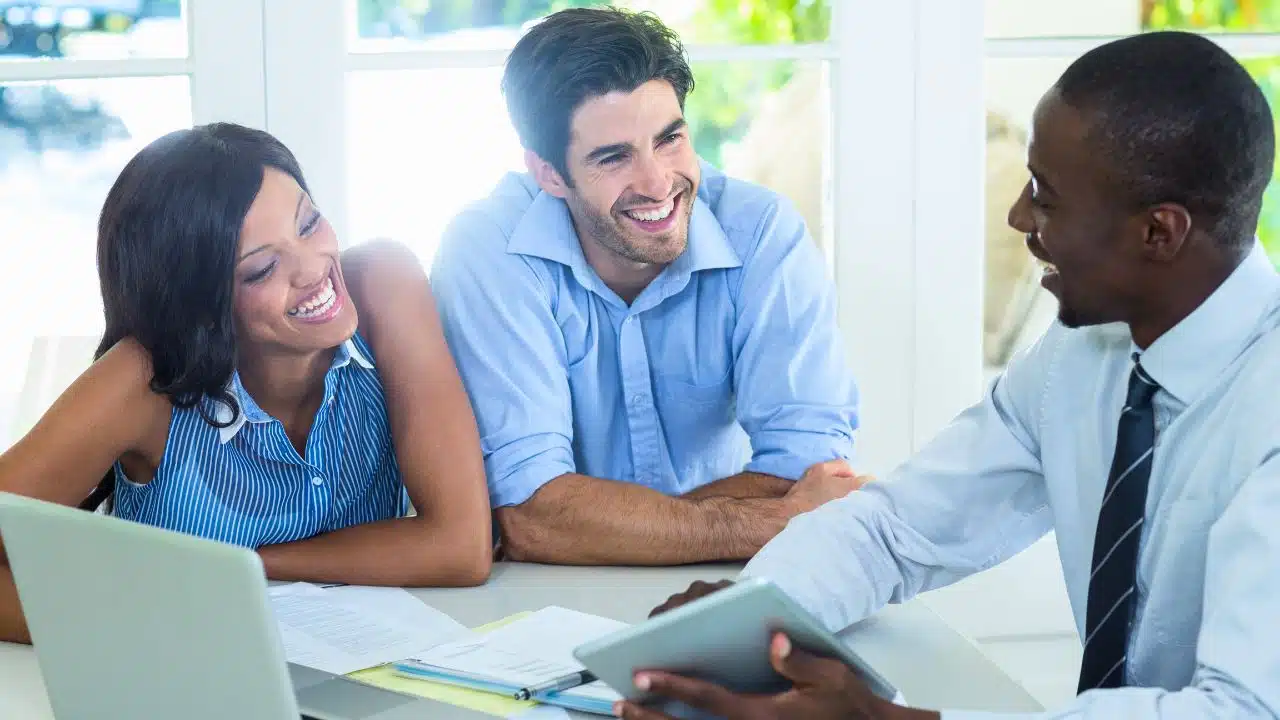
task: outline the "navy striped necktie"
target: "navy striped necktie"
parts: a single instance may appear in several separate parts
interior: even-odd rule
[[[1155,442],[1155,420],[1152,400],[1159,387],[1141,366],[1135,353],[1125,406],[1120,417],[1112,465],[1098,516],[1088,594],[1083,658],[1078,688],[1080,693],[1097,688],[1114,688],[1124,685],[1127,646],[1136,603],[1136,568]]]

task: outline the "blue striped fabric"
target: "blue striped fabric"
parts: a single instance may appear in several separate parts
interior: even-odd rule
[[[409,505],[394,452],[383,390],[366,343],[358,334],[339,348],[325,378],[324,399],[307,441],[305,458],[300,456],[287,437],[282,424],[264,412],[242,387],[238,374],[233,377],[232,390],[243,410],[229,427],[220,429],[208,424],[196,409],[174,409],[164,455],[153,480],[142,485],[129,481],[118,462],[115,467],[115,516],[251,548],[303,539],[345,527],[405,515]],[[205,398],[207,405],[221,421],[231,420],[230,410]]]

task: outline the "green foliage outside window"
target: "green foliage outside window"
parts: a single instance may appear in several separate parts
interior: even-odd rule
[[[1273,0],[1139,0],[1142,4],[1144,28],[1151,29],[1171,28],[1215,32],[1272,32],[1280,30],[1280,3]]]
[[[707,161],[718,166],[723,164],[721,153],[724,144],[746,133],[754,100],[780,88],[790,80],[796,68],[791,60],[759,63],[702,63],[693,68],[696,85],[686,104],[686,114],[697,151]],[[825,42],[829,37],[830,21],[829,0],[706,0],[692,18],[693,36],[703,42],[712,41],[741,44],[791,44]]]
[[[673,24],[687,44],[784,44],[825,42],[829,36],[832,0],[617,0],[617,4],[637,9],[653,9],[663,18],[678,5],[683,7],[682,19]],[[722,147],[745,132],[757,99],[784,86],[796,69],[793,61],[700,63],[694,67],[696,88],[687,100],[686,112],[698,154],[714,164],[723,165]],[[384,33],[432,35],[469,28],[516,27],[563,8],[607,5],[599,0],[358,0],[357,20],[362,38]],[[1182,29],[1210,32],[1280,32],[1280,0],[1131,0],[1140,6],[1143,30]],[[1280,178],[1269,186],[1257,233],[1280,266]],[[1275,111],[1280,111],[1280,57],[1246,58],[1242,62],[1258,82]],[[691,14],[684,3],[698,3]]]
[[[1143,4],[1143,30],[1182,29],[1209,32],[1227,32],[1246,31],[1259,32],[1280,30],[1280,0],[1141,0]],[[1258,234],[1274,262],[1280,267],[1280,177],[1272,181],[1265,194],[1263,210],[1259,221]],[[1257,81],[1272,107],[1273,115],[1280,120],[1280,57],[1243,58],[1242,63]],[[1280,121],[1276,130],[1280,133]]]
[[[641,10],[651,9],[666,20],[664,10],[694,2],[699,3],[693,13],[684,12],[685,22],[672,23],[686,44],[787,44],[825,41],[829,36],[831,0],[623,0],[613,4]],[[700,63],[693,68],[696,88],[686,101],[686,115],[697,152],[710,163],[721,165],[723,144],[744,134],[757,98],[782,87],[791,77],[796,67],[789,61],[751,63]],[[377,34],[376,27],[400,22],[390,33],[403,34],[406,24],[426,36],[468,28],[501,26],[516,27],[561,9],[609,4],[594,0],[360,0],[357,17],[361,37]]]

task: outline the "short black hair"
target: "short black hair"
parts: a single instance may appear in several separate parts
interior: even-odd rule
[[[1201,35],[1173,30],[1135,35],[1101,45],[1083,55],[1068,67],[1055,86],[1060,99],[1092,121],[1088,139],[1109,164],[1119,190],[1137,207],[1170,201],[1183,205],[1226,250],[1245,251],[1253,244],[1264,192],[1272,177],[1275,161],[1274,117],[1263,93],[1244,67],[1220,46]]]
[[[695,85],[679,36],[651,13],[604,7],[564,10],[551,14],[536,24],[517,42],[505,65],[502,87],[509,113],[522,145],[556,168],[566,182],[570,182],[566,159],[572,115],[584,101],[616,91],[629,92],[654,79],[670,82],[683,109],[686,96]]]

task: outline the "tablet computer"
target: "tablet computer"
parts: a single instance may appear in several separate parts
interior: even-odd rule
[[[896,688],[859,657],[856,650],[825,629],[819,622],[772,583],[762,578],[748,579],[643,622],[577,647],[573,655],[608,686],[631,701],[646,702],[653,698],[633,685],[634,673],[643,670],[659,670],[710,681],[739,693],[778,693],[790,687],[790,682],[778,674],[769,662],[769,647],[774,633],[785,632],[795,646],[816,655],[837,659],[856,671],[874,693],[891,702],[897,694]]]

